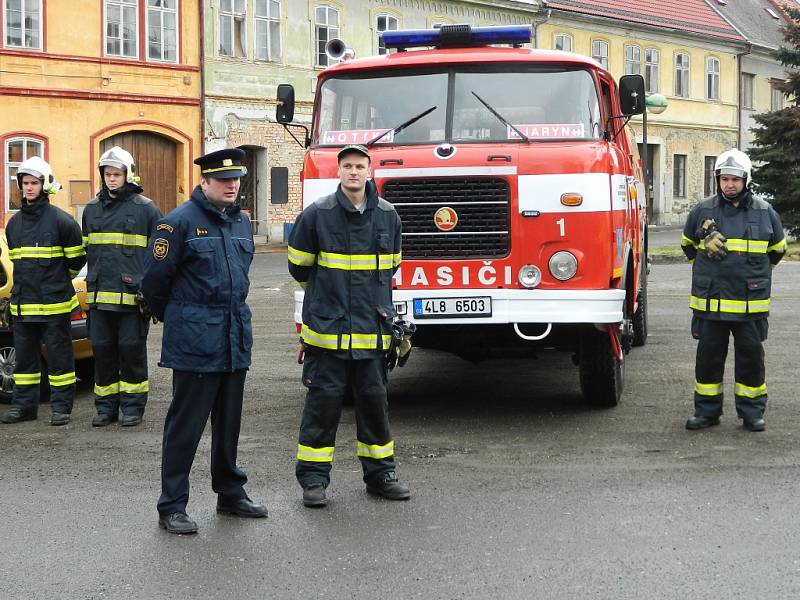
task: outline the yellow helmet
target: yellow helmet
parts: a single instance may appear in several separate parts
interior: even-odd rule
[[[114,146],[102,154],[99,160],[98,165],[101,176],[103,175],[103,167],[110,166],[124,170],[126,174],[126,181],[129,183],[134,183],[138,184],[139,179],[135,174],[135,166],[133,158],[131,154],[118,146]]]
[[[22,176],[26,174],[38,178],[43,184],[43,192],[51,195],[56,193],[61,189],[61,185],[54,179],[50,165],[39,156],[34,156],[21,163],[17,170],[16,176],[19,188],[22,189]]]
[[[746,188],[751,183],[751,177],[752,163],[748,156],[743,152],[735,148],[721,154],[716,160],[714,173],[716,178],[722,175],[730,175],[744,179]]]

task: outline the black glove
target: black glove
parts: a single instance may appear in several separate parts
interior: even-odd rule
[[[11,328],[11,321],[10,300],[8,297],[0,299],[0,327],[5,328]]]
[[[156,316],[152,314],[143,295],[140,290],[136,295],[135,300],[140,314],[145,321],[151,320],[153,324],[159,323]]]
[[[392,336],[390,347],[386,355],[386,362],[388,370],[393,370],[395,366],[403,367],[407,362],[411,352],[412,347],[411,338],[416,330],[416,324],[397,318],[391,322]]]

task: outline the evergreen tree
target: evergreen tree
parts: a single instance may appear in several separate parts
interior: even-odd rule
[[[777,60],[788,70],[789,76],[782,89],[790,104],[786,108],[753,116],[759,126],[752,129],[755,137],[750,152],[751,160],[759,165],[753,168],[753,178],[756,182],[758,192],[769,196],[774,207],[781,216],[784,225],[795,238],[800,234],[800,9],[784,7],[791,20],[783,30],[785,43],[775,53]]]

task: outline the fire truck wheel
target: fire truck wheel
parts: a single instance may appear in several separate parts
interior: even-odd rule
[[[637,309],[633,316],[633,347],[640,347],[645,345],[648,335],[648,299],[646,278],[643,278],[637,297]]]
[[[624,356],[622,361],[617,360],[609,342],[608,334],[591,328],[584,333],[581,338],[578,355],[578,360],[580,384],[584,398],[590,405],[598,407],[612,407],[618,404],[622,394],[624,383]]]

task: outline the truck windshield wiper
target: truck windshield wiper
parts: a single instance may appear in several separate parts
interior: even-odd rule
[[[396,134],[427,115],[433,111],[436,110],[437,106],[433,106],[431,107],[392,129],[388,129],[381,134],[366,143],[366,146],[369,147],[374,144],[385,136],[390,132]]]
[[[496,117],[505,125],[509,127],[514,131],[525,141],[529,143],[531,140],[516,127],[508,121],[492,107],[473,91],[470,92],[476,97],[476,99],[480,102]]]

